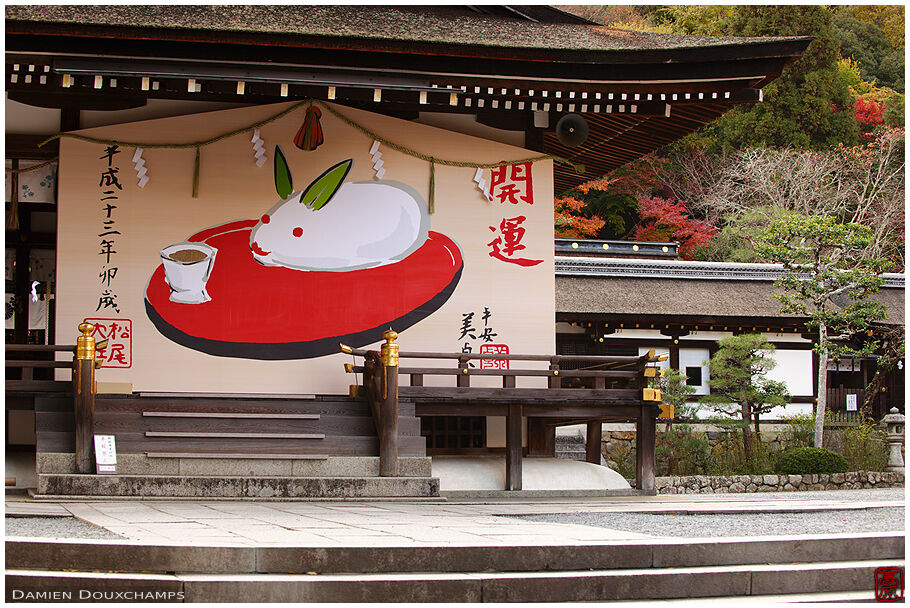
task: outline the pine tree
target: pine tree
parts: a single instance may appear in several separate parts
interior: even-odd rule
[[[717,412],[730,416],[739,416],[741,420],[744,455],[747,462],[752,460],[753,436],[750,424],[754,424],[756,439],[760,439],[760,414],[766,413],[776,406],[787,405],[789,395],[783,382],[766,379],[766,374],[777,365],[773,357],[774,347],[759,333],[726,337],[718,342],[719,349],[711,358],[709,383],[711,394],[703,398],[703,402],[712,404]]]
[[[805,216],[793,215],[771,223],[755,244],[756,252],[768,261],[784,264],[785,275],[774,284],[786,292],[774,296],[782,303],[781,313],[794,313],[808,317],[807,325],[819,329],[816,350],[818,354],[817,401],[815,420],[814,447],[822,447],[826,405],[828,360],[843,354],[863,354],[865,350],[846,347],[840,343],[866,328],[873,320],[885,318],[886,306],[869,298],[884,284],[880,274],[890,265],[886,260],[870,257],[865,253],[873,235],[868,227],[853,223],[841,224],[828,216]]]

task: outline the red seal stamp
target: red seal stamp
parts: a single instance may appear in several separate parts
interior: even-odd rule
[[[904,571],[903,567],[882,567],[876,569],[874,574],[875,580],[875,597],[877,601],[888,602],[904,601],[904,582],[903,578]]]

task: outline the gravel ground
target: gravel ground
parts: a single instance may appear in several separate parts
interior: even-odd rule
[[[577,524],[607,528],[657,536],[686,537],[765,536],[900,531],[904,530],[904,507],[886,507],[880,508],[792,513],[695,514],[683,515],[636,513],[582,513],[518,516],[533,521]]]
[[[762,493],[757,496],[761,498],[780,498],[804,501],[820,501],[847,500],[859,502],[874,501],[905,501],[906,488],[898,487],[896,488],[877,488],[850,490],[816,491],[784,492],[778,492]],[[714,495],[721,497],[740,497],[747,500],[757,495],[741,492],[740,494],[728,494]],[[675,495],[674,498],[679,497],[683,498],[691,496],[712,496],[710,495]]]
[[[18,536],[56,538],[116,539],[121,539],[125,537],[89,523],[70,517],[6,517],[6,536]]]

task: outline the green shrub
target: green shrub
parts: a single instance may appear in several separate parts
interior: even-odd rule
[[[887,464],[889,455],[884,433],[876,428],[874,422],[865,416],[858,425],[840,428],[841,446],[841,452],[848,462],[849,470],[883,471]]]
[[[705,437],[695,433],[690,425],[678,424],[668,431],[657,435],[656,448],[656,467],[658,476],[672,476],[705,474],[710,458],[710,445]]]
[[[802,447],[781,451],[775,455],[775,472],[783,474],[805,474],[838,473],[846,472],[849,468],[848,460],[841,455],[823,448],[807,447]]]
[[[609,455],[605,455],[608,467],[618,472],[627,480],[634,480],[636,476],[635,461],[635,456],[634,449],[620,441],[612,450]]]
[[[773,471],[773,464],[769,447],[753,432],[751,436],[751,458],[746,458],[744,447],[744,440],[741,427],[733,425],[725,425],[729,430],[725,431],[712,449],[707,467],[707,475],[759,475],[768,474]]]
[[[814,416],[805,414],[784,418],[784,420],[787,424],[787,428],[780,436],[781,443],[784,449],[789,449],[801,447],[812,447],[814,440]]]

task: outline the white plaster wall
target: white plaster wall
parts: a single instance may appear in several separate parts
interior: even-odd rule
[[[761,416],[762,419],[782,419],[792,417],[798,415],[810,415],[813,414],[814,404],[810,403],[792,403],[785,406],[773,408],[769,413]]]
[[[616,328],[614,333],[607,335],[607,338],[626,338],[654,340],[666,340],[668,336],[663,336],[658,329],[644,329]]]
[[[706,395],[710,393],[708,382],[710,378],[709,367],[708,362],[711,357],[707,348],[691,348],[681,347],[679,357],[679,368],[682,373],[685,373],[687,367],[699,367],[702,372],[702,385],[694,386],[696,395]]]
[[[782,419],[792,417],[798,415],[808,415],[812,414],[814,405],[810,403],[790,403],[785,406],[775,407],[769,412],[761,415],[762,420]],[[691,403],[686,404],[695,408],[694,413],[695,418],[704,419],[720,415],[712,408],[707,404]]]
[[[812,350],[789,350],[777,349],[772,356],[778,365],[767,374],[768,379],[784,382],[791,396],[812,396],[815,379],[813,375],[812,356]]]

